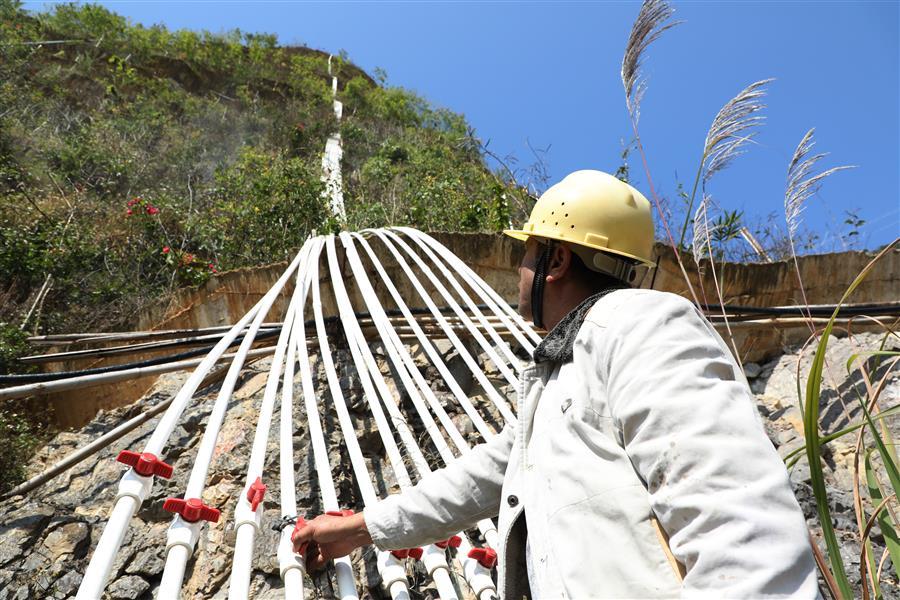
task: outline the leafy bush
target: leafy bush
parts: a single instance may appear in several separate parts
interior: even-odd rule
[[[0,309],[0,318],[18,320],[49,274],[53,279],[39,323],[45,331],[126,327],[133,313],[177,286],[201,284],[217,271],[289,258],[313,229],[322,232],[392,223],[447,230],[498,230],[510,222],[509,197],[522,193],[486,169],[477,141],[460,115],[434,108],[410,91],[379,85],[342,55],[331,58],[331,68],[342,82],[345,193],[348,218],[339,224],[330,214],[320,178],[322,153],[328,136],[339,130],[333,111],[328,55],[307,48],[279,46],[275,36],[234,31],[218,34],[133,25],[100,5],[60,5],[45,13],[29,14],[14,0],[0,0],[0,235],[0,295],[13,301]],[[62,40],[58,45],[32,44],[41,40]]]

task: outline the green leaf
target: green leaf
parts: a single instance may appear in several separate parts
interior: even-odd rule
[[[896,525],[891,523],[891,511],[881,511],[876,518],[886,543],[896,576],[900,562],[900,538],[897,534]],[[868,491],[874,508],[876,507],[885,499],[871,463],[871,450],[866,453],[865,460],[865,473]],[[870,546],[868,553],[870,560],[869,568],[875,573],[874,559]]]
[[[848,373],[852,371],[852,364],[861,356],[900,356],[900,351],[865,351],[852,354],[849,358],[846,365]]]
[[[834,531],[828,501],[821,456],[821,445],[819,433],[819,414],[821,385],[827,345],[841,306],[872,270],[875,264],[896,246],[900,238],[885,247],[857,276],[842,296],[821,335],[807,379],[804,418],[804,430],[806,442],[806,452],[809,464],[810,477],[823,534],[834,575],[842,597],[849,600],[853,594],[840,553],[840,548]],[[867,419],[874,433],[873,421],[863,406]],[[882,441],[875,431],[876,441]],[[893,465],[889,457],[886,461]],[[883,456],[887,456],[886,450]]]

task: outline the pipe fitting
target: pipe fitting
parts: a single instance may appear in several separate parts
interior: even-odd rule
[[[132,468],[125,473],[120,481],[116,497],[116,501],[124,497],[130,497],[135,499],[138,507],[141,506],[149,495],[153,484],[153,477],[140,475]]]
[[[443,569],[449,572],[449,568],[447,563],[445,550],[433,544],[425,547],[422,555],[421,560],[428,574],[428,576],[434,578],[434,572],[438,569]]]
[[[495,584],[491,576],[491,571],[483,566],[475,559],[469,558],[468,554],[473,548],[467,538],[461,537],[457,555],[463,569],[463,574],[467,582],[471,588],[476,598],[481,598],[483,593],[488,592],[488,596],[497,597]]]
[[[302,556],[294,552],[292,538],[293,531],[288,528],[284,528],[281,533],[277,553],[279,564],[279,570],[282,580],[284,580],[288,571],[292,569],[296,569],[305,574],[305,566]]]
[[[496,587],[491,576],[491,571],[480,564],[477,560],[464,556],[458,556],[462,565],[465,578],[472,589],[475,596],[480,598],[485,591],[496,597]]]
[[[407,584],[406,570],[403,563],[388,551],[379,551],[377,558],[377,568],[385,590],[389,590],[396,583],[402,583],[405,587]]]
[[[166,553],[175,546],[184,546],[188,551],[188,555],[192,554],[198,540],[203,521],[187,522],[180,515],[176,515],[167,531],[167,540]]]
[[[253,525],[255,532],[259,532],[261,528],[263,505],[259,504],[255,511],[252,507],[250,503],[247,499],[247,489],[242,494],[235,508],[234,514],[235,530],[239,529],[242,525],[247,524]]]

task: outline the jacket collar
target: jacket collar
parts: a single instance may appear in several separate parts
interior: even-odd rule
[[[540,343],[535,349],[533,356],[535,364],[547,362],[560,363],[567,363],[572,361],[573,355],[574,342],[586,316],[589,311],[599,299],[618,288],[611,288],[590,296],[565,316]]]

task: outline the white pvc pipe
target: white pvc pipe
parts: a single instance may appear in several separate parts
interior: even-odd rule
[[[419,387],[411,383],[406,373],[407,368],[412,373],[418,373],[416,367],[402,360],[404,356],[410,358],[408,350],[396,334],[365,275],[365,271],[352,243],[352,239],[358,239],[364,247],[370,250],[364,240],[357,235],[351,236],[344,234],[342,240],[346,249],[346,255],[367,306],[371,313],[381,336],[386,349],[394,349],[388,354],[410,397],[425,427],[446,465],[453,461],[455,457],[440,434],[432,417],[419,394],[419,388],[428,397],[433,395],[427,383],[420,377],[415,380]],[[443,408],[436,400],[429,404],[444,426],[460,453],[464,454],[471,449]],[[408,309],[375,256],[370,254],[374,265],[383,278],[383,282],[391,293],[401,311],[408,315]],[[394,398],[388,395],[391,401],[384,403],[399,433],[408,427]],[[485,519],[477,524],[491,547],[498,547],[496,528],[489,519]],[[411,457],[422,472],[427,472],[431,469],[414,441],[407,446]],[[484,438],[489,440],[492,434]]]
[[[357,485],[360,491],[364,505],[368,505],[378,500],[360,447],[354,432],[353,423],[346,405],[334,365],[325,329],[320,298],[319,285],[313,287],[313,303],[314,315],[320,348],[320,355],[328,383],[330,393],[344,439]],[[380,572],[387,585],[394,600],[399,600],[408,597],[405,569],[401,567],[398,559],[389,553],[381,552],[379,558]],[[394,573],[389,577],[386,572]],[[402,570],[403,576],[399,576]]]
[[[304,285],[303,299],[295,309],[296,319],[290,338],[285,359],[279,429],[279,468],[280,506],[282,518],[289,517],[297,517],[294,469],[293,424],[293,395],[296,354],[296,350],[299,339],[299,331],[305,329],[302,317],[302,309],[305,302],[310,281],[308,265],[304,272]],[[291,538],[294,529],[285,525],[280,534],[277,553],[280,574],[284,583],[285,600],[304,599],[303,582],[305,567],[302,557],[293,551],[293,544]]]
[[[269,307],[262,307],[249,327],[222,384],[207,421],[206,427],[198,449],[183,498],[202,498],[209,466],[212,461],[219,432],[234,389],[244,365],[245,358],[253,343]],[[202,527],[202,521],[191,523],[184,521],[179,515],[175,515],[167,535],[167,552],[162,581],[156,596],[161,599],[178,598],[181,590],[186,561],[190,558]],[[287,342],[287,333],[291,325],[292,313],[289,309],[277,343],[270,373],[277,371],[278,365],[283,358]],[[310,244],[306,242],[299,253],[301,266],[308,253]],[[294,298],[298,297],[301,285],[295,287]],[[291,306],[297,301],[292,299]]]
[[[469,285],[475,292],[484,304],[498,317],[519,343],[531,355],[535,348],[535,344],[524,336],[530,334],[535,342],[540,343],[540,338],[534,330],[516,313],[518,320],[511,317],[507,312],[513,309],[501,298],[496,298],[497,294],[469,267],[446,247],[429,235],[415,229],[407,227],[394,227],[420,242],[424,242],[433,248]],[[494,292],[493,296],[490,292]]]
[[[302,388],[307,418],[307,423],[316,471],[319,483],[323,507],[326,512],[340,509],[321,423],[311,370],[309,353],[307,345],[305,327],[299,327],[298,331],[297,346]],[[359,600],[349,557],[334,559],[335,577],[337,581],[340,600]],[[309,278],[313,281],[314,305],[320,301],[318,291],[318,266],[321,249],[321,238],[315,238],[315,245],[312,251],[309,266]],[[300,305],[299,321],[304,321],[304,305]]]
[[[457,315],[470,330],[473,336],[510,385],[516,386],[518,382],[518,376],[509,369],[506,363],[495,351],[493,347],[481,333],[466,313],[425,262],[413,250],[408,244],[392,231],[382,229],[379,234],[383,241],[390,239],[402,248],[407,254],[419,267],[438,292]]]
[[[343,283],[335,251],[334,237],[330,236],[327,241],[328,261],[332,287],[351,352],[352,357],[362,384],[365,398],[375,419],[380,436],[396,479],[401,488],[411,487],[412,482],[399,449],[391,433],[390,428],[372,384],[374,382],[383,396],[385,404],[389,402],[390,392],[387,388],[384,378],[367,344],[359,325],[355,319],[353,309]],[[457,600],[457,595],[449,576],[449,570],[443,550],[430,546],[424,550],[423,561],[427,557],[426,567],[438,590],[439,597],[443,600]]]
[[[116,502],[110,514],[107,524],[95,550],[88,568],[85,573],[77,595],[77,600],[94,600],[100,598],[114,558],[124,538],[127,531],[128,524],[139,505],[138,500],[130,496],[122,498]]]
[[[498,333],[475,302],[459,283],[457,279],[434,253],[429,245],[425,243],[417,236],[406,233],[413,240],[437,268],[462,300],[481,325],[486,333],[490,336],[494,343],[494,348],[502,353],[506,362],[513,366],[517,371],[522,371],[521,361],[514,355],[509,345],[501,339]]]
[[[457,351],[485,392],[501,413],[507,418],[514,417],[505,399],[488,379],[474,358],[461,342],[451,326],[445,319],[403,257],[396,249],[391,241],[385,237],[381,230],[369,230],[381,239],[409,279],[420,296],[441,326],[447,337],[455,347]],[[486,344],[486,340],[471,327],[471,322],[466,323],[474,337],[477,333]],[[498,356],[495,364],[501,362]],[[493,354],[492,348],[487,355]],[[465,318],[461,318],[465,323]]]
[[[399,408],[359,328],[349,325],[345,328],[352,351],[355,340],[358,351],[363,355],[368,371],[378,390],[382,401],[410,457],[420,474],[430,473],[431,469]],[[404,375],[404,365],[397,364],[398,349],[406,350],[398,340],[388,340],[390,327],[349,236],[341,233],[341,239],[345,249],[345,255],[357,282],[357,288],[362,295],[367,306],[372,308],[373,319],[381,335],[385,350],[392,359],[398,373]],[[423,560],[442,597],[455,597],[455,589],[451,581],[444,551],[431,544],[425,549]],[[379,431],[386,447],[396,449],[396,443],[386,423],[382,424],[384,417],[376,395],[367,390],[367,396],[374,413],[380,414]],[[477,593],[486,585],[494,590],[488,569],[467,569],[466,576],[472,576],[470,584]],[[343,313],[342,323],[356,323],[347,317],[352,311],[341,282],[338,287],[339,306]],[[418,407],[422,404],[417,391],[405,377],[404,382]],[[460,536],[466,555],[471,547],[464,533]],[[411,484],[404,465],[405,478],[397,477],[402,487]],[[444,458],[453,457],[444,444]],[[430,425],[435,427],[432,419]]]
[[[491,287],[463,261],[432,237],[419,231],[422,238],[429,242],[434,249],[443,249],[442,255],[454,265],[458,272],[467,274],[482,290],[486,294],[493,299],[500,312],[504,313],[516,323],[528,336],[534,344],[538,344],[542,341],[541,337],[528,322],[501,297],[498,292]],[[406,230],[410,228],[396,228]]]
[[[122,478],[112,514],[118,518],[109,521],[104,529],[97,547],[91,558],[78,592],[77,600],[92,600],[101,596],[117,553],[134,513],[148,496],[152,487],[152,477],[143,477],[130,468]],[[299,253],[273,287],[257,303],[215,346],[191,375],[176,395],[142,452],[160,456],[166,441],[176,426],[177,422],[197,388],[212,367],[247,324],[261,310],[266,313],[301,259]]]
[[[259,530],[264,507],[261,501],[254,510],[247,497],[250,487],[258,478],[262,478],[271,421],[282,368],[284,364],[288,344],[294,328],[303,328],[303,322],[297,323],[295,319],[300,303],[305,303],[310,279],[306,275],[310,269],[306,268],[299,271],[294,293],[290,303],[278,341],[277,348],[268,377],[261,404],[259,416],[249,459],[245,485],[240,493],[235,510],[235,525],[237,532],[229,589],[229,600],[241,600],[247,597],[249,592],[255,533]],[[305,244],[302,265],[306,266],[309,244]],[[292,386],[292,381],[285,380],[285,386]]]
[[[421,328],[381,263],[366,240],[356,233],[351,238],[357,240],[366,251],[372,263],[381,277],[384,284],[414,333],[420,345],[432,362],[438,369],[446,384],[472,421],[477,430],[485,440],[489,439],[494,433],[485,422],[466,394],[460,387],[441,356],[431,341]],[[397,343],[399,353],[408,367],[410,373],[419,385],[431,406],[440,405],[431,388],[424,380],[408,350],[401,343]],[[490,390],[497,394],[496,390],[484,376],[477,364],[456,335],[445,330],[445,334],[461,355],[470,359],[465,361],[475,377],[481,376],[484,380],[482,385],[488,385]],[[467,447],[467,443],[462,437],[454,438],[455,427],[449,417],[440,421],[458,447]],[[367,305],[371,312],[378,312],[381,319],[388,319],[375,295]],[[354,247],[345,240],[349,255],[357,256]],[[396,335],[396,328],[387,323],[387,330],[392,332],[392,336]],[[414,277],[410,270],[406,275]],[[403,376],[402,368],[399,373]]]

